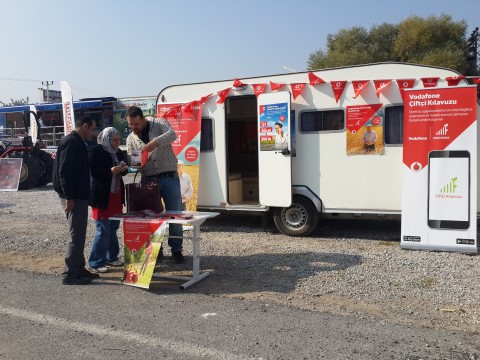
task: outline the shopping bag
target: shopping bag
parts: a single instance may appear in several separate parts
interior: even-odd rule
[[[159,190],[160,190],[157,183],[147,184],[136,183],[136,178],[138,170],[134,178],[134,182],[126,185],[126,191],[127,213],[132,212],[136,212],[146,210],[151,210],[157,213],[161,213],[164,209],[162,201]]]

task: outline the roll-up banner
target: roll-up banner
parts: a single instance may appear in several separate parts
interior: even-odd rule
[[[64,124],[64,134],[66,135],[70,134],[71,131],[75,129],[75,123],[73,105],[73,98],[71,89],[68,83],[64,81],[61,81],[60,84],[62,99],[63,118]]]
[[[403,184],[402,201],[401,248],[442,251],[453,251],[465,253],[478,253],[477,230],[477,97],[476,85],[459,87],[410,90],[405,89],[404,98]]]

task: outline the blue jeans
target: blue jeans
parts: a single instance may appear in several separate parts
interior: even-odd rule
[[[117,231],[119,227],[120,221],[104,219],[105,220],[95,220],[96,230],[88,262],[91,268],[97,268],[105,265],[109,262],[112,262],[118,259],[119,249],[119,243],[117,235]]]
[[[176,172],[174,177],[145,177],[145,181],[149,184],[152,180],[156,181],[160,189],[160,194],[164,202],[166,211],[182,211],[182,205],[179,176]],[[168,244],[171,248],[172,253],[182,252],[183,238],[170,238],[173,236],[183,237],[183,229],[181,224],[169,224],[169,237]]]

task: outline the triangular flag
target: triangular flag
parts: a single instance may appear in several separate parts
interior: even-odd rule
[[[448,86],[454,86],[458,85],[461,80],[465,79],[465,76],[454,76],[452,77],[448,77],[444,79],[447,81]]]
[[[224,103],[229,93],[231,88],[227,88],[225,89],[218,92],[217,91],[217,96],[218,94],[219,98],[216,102],[217,104],[221,104]]]
[[[480,84],[480,77],[473,77],[472,80],[474,84]]]
[[[272,91],[278,90],[279,89],[286,85],[285,84],[275,83],[271,81],[270,82],[270,86]]]
[[[207,101],[209,97],[213,95],[213,93],[211,93],[207,95],[202,97],[201,98],[199,101],[202,105],[203,104]]]
[[[354,98],[358,97],[362,91],[366,88],[370,81],[371,80],[360,80],[356,81],[352,81],[353,86],[355,91]]]
[[[306,84],[304,83],[293,83],[291,84],[290,84],[294,100],[300,95],[304,88]]]
[[[392,80],[374,80],[374,85],[376,90],[376,94],[378,98],[380,94],[389,84],[390,84]]]
[[[256,96],[257,96],[265,92],[265,89],[267,84],[252,84],[253,89]]]
[[[182,111],[186,113],[192,113],[193,109],[193,107],[198,105],[199,103],[200,102],[196,100],[191,102],[190,102],[182,106]]]
[[[434,87],[436,87],[437,83],[439,79],[438,77],[433,77],[431,78],[421,78],[422,81],[425,88]]]
[[[242,87],[246,87],[246,84],[242,83],[238,78],[235,78],[233,83],[233,87],[236,88]]]
[[[162,107],[159,106],[159,112],[157,113],[157,117],[166,119],[171,118],[175,118],[177,114],[177,112],[181,107],[183,105],[179,105],[177,106],[172,107],[168,106]]]
[[[337,104],[345,88],[347,81],[330,81],[331,85]]]
[[[325,81],[311,72],[308,73],[309,81],[310,85],[317,85],[325,83]]]
[[[397,79],[396,81],[401,95],[403,99],[404,89],[414,88],[413,87],[414,85],[416,80],[414,79]]]

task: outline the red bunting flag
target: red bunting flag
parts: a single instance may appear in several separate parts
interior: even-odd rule
[[[437,83],[439,79],[438,77],[435,77],[431,78],[421,78],[422,81],[425,88],[436,87]]]
[[[362,91],[366,88],[370,81],[368,80],[361,80],[357,81],[352,81],[353,86],[355,91],[354,98],[358,97]]]
[[[239,78],[235,78],[233,83],[233,87],[235,88],[246,87],[247,85],[243,83],[239,80],[237,79]]]
[[[202,105],[203,104],[207,101],[209,97],[213,95],[213,93],[211,93],[207,95],[202,97],[201,98],[199,101]]]
[[[480,84],[480,77],[473,77],[472,80],[474,84]]]
[[[376,90],[376,94],[378,98],[380,94],[389,84],[390,84],[392,80],[374,80],[374,85]]]
[[[458,85],[461,80],[465,79],[465,76],[454,76],[452,77],[448,77],[444,79],[447,81],[448,86],[454,86]]]
[[[413,87],[414,85],[416,80],[414,79],[397,79],[396,81],[401,95],[403,99],[404,89],[414,88]]]
[[[279,83],[275,83],[271,81],[270,82],[270,86],[272,91],[273,91],[277,90],[281,88],[286,85],[284,84]]]
[[[194,107],[199,106],[197,105],[201,102],[197,100],[194,101],[190,102],[182,106],[181,111],[183,111],[185,113],[192,113]]]
[[[293,83],[291,84],[290,84],[294,100],[300,95],[304,88],[306,84],[304,83]]]
[[[219,99],[215,102],[218,104],[223,104],[225,101],[229,93],[231,88],[227,88],[225,89],[218,92],[217,93],[218,97],[219,95]]]
[[[325,81],[311,72],[308,73],[309,81],[310,85],[317,85],[325,83]]]
[[[163,106],[159,105],[158,108],[158,112],[156,115],[157,118],[162,118],[166,119],[171,118],[176,118],[177,114],[177,111],[180,110],[180,109],[182,105],[174,106],[175,107],[167,106]]]
[[[261,94],[265,92],[266,86],[268,84],[252,84],[253,89],[255,94],[257,97]]]
[[[337,104],[345,88],[347,81],[330,81],[331,85]]]

